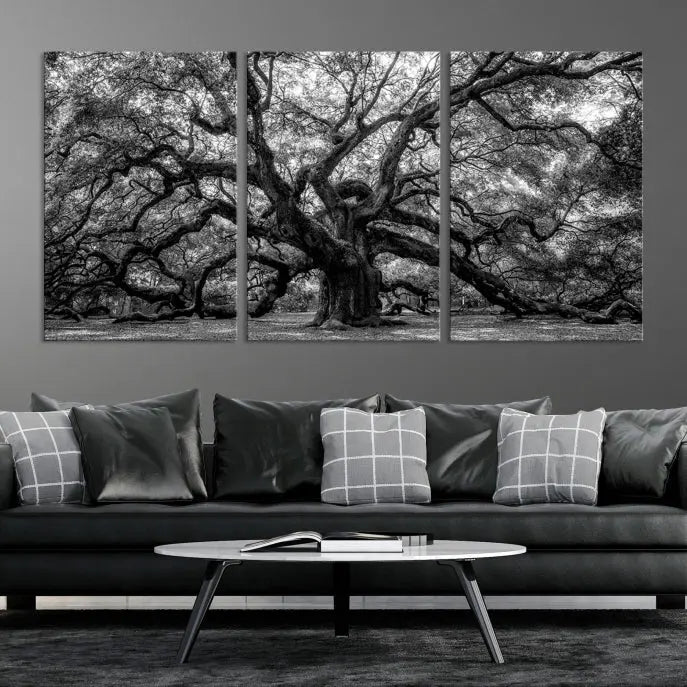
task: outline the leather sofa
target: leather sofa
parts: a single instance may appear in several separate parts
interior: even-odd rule
[[[33,607],[36,595],[195,595],[204,569],[204,561],[156,556],[153,552],[154,545],[193,540],[258,539],[289,531],[317,528],[322,531],[357,530],[430,533],[436,538],[500,541],[527,545],[527,555],[474,563],[484,594],[656,595],[659,607],[683,607],[687,586],[687,447],[683,443],[674,472],[677,483],[673,498],[654,503],[614,503],[595,507],[563,504],[508,507],[485,501],[438,502],[425,505],[386,504],[339,507],[314,501],[266,503],[211,500],[184,505],[142,504],[16,506],[14,476],[10,447],[0,444],[0,594],[8,595],[8,608]],[[218,594],[300,595],[332,593],[332,577],[322,566],[239,566],[224,578]],[[455,594],[455,582],[449,571],[436,565],[419,563],[393,569],[363,563],[351,567],[352,594]],[[212,475],[213,445],[203,447],[207,473]]]

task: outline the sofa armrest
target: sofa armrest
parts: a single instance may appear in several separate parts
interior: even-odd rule
[[[680,445],[678,450],[677,463],[677,472],[681,507],[687,510],[687,440]]]
[[[10,445],[0,443],[0,509],[5,509],[14,505],[15,499],[14,466],[12,455],[12,450]]]

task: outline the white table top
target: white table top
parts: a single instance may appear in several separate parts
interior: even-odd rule
[[[500,543],[468,541],[436,540],[432,545],[406,547],[402,553],[324,553],[314,550],[313,545],[242,553],[239,550],[253,539],[226,541],[192,542],[156,546],[154,552],[162,555],[210,560],[253,561],[329,563],[334,562],[399,562],[476,559],[517,555],[527,552],[524,546]]]

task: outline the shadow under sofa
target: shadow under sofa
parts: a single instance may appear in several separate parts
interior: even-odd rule
[[[296,530],[340,531],[344,530],[430,533],[436,538],[518,543],[529,548],[526,555],[474,562],[483,593],[491,595],[565,594],[588,595],[656,595],[658,607],[684,607],[687,590],[687,448],[683,443],[674,468],[678,483],[674,502],[616,503],[605,505],[544,504],[510,507],[483,501],[436,502],[424,505],[382,504],[341,507],[315,501],[264,503],[210,500],[182,505],[128,503],[91,506],[69,504],[30,506],[17,506],[10,447],[0,445],[0,593],[8,596],[8,608],[34,608],[36,595],[196,595],[205,566],[205,561],[155,556],[153,546],[166,543],[227,539],[258,539]],[[217,593],[235,595],[324,595],[332,593],[332,574],[326,567],[260,563],[238,566],[225,576]],[[393,568],[363,562],[351,566],[351,593],[357,595],[455,595],[455,581],[450,571],[430,563],[401,564]],[[212,474],[213,445],[204,445],[207,474]]]

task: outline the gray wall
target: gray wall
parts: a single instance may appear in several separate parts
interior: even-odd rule
[[[287,399],[358,395],[384,389],[402,397],[469,402],[497,401],[551,394],[558,411],[603,405],[609,408],[686,405],[683,387],[687,318],[685,314],[687,229],[685,225],[685,96],[682,33],[687,22],[687,5],[678,0],[509,1],[355,0],[332,2],[309,0],[0,0],[0,138],[0,409],[25,409],[30,391],[102,402],[134,399],[197,386],[203,391],[205,430],[211,427],[211,396],[216,391],[239,397]],[[42,51],[64,49],[245,50],[272,49],[639,49],[645,51],[645,341],[641,343],[302,344],[280,343],[46,343],[42,341],[41,247],[42,235]]]

